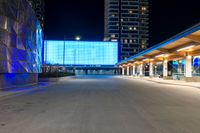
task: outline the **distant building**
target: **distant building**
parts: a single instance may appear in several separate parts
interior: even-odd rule
[[[147,48],[148,44],[148,15],[149,11],[148,4],[148,0],[105,0],[105,17],[104,36],[104,40],[107,41],[117,41],[117,39],[120,43],[121,49],[121,60],[125,59],[136,54],[141,51]]]
[[[118,43],[116,42],[108,42],[88,41],[64,41],[46,40],[44,44],[44,63],[46,67],[51,66],[63,66],[67,68],[69,70],[73,70],[77,74],[115,74],[115,64],[118,63]],[[47,68],[45,71],[46,72]]]
[[[45,12],[45,0],[28,0],[28,2],[29,2],[31,6],[34,10],[38,19],[40,22],[42,27],[44,27]]]

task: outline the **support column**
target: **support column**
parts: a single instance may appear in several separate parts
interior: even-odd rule
[[[133,67],[133,76],[136,76],[135,65]]]
[[[122,67],[122,74],[124,77],[125,73],[125,69],[126,68]]]
[[[129,66],[127,66],[127,76],[131,75],[130,74]]]
[[[168,60],[164,60],[163,65],[163,78],[166,79],[168,78]]]
[[[192,78],[192,56],[186,56],[186,72],[185,77],[186,75],[186,80],[189,80],[187,79]]]
[[[151,79],[154,75],[153,72],[153,63],[151,61],[149,68],[149,73]]]
[[[140,67],[140,77],[144,76],[143,75],[143,64],[141,64]]]

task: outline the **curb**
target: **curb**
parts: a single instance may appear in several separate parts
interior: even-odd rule
[[[192,87],[200,89],[200,85],[198,86],[189,85],[185,85],[174,83],[167,83],[153,80],[149,79],[139,78],[131,78],[123,77],[119,77],[121,78],[133,80],[134,79],[138,80],[136,79],[141,80],[139,79],[146,81],[148,81],[161,84],[171,85],[184,86],[188,87]]]
[[[153,82],[161,84],[172,85],[184,86],[191,87],[200,88],[200,86],[186,85],[179,84],[173,83],[168,83],[157,81],[150,80],[146,79],[142,79],[144,80]]]
[[[44,88],[60,83],[58,82],[62,82],[62,79],[61,81],[53,82],[38,82],[41,83],[48,83],[50,84],[46,86],[38,85],[40,84],[31,85],[27,85],[18,87],[18,86],[13,88],[13,89],[6,90],[2,89],[2,91],[0,88],[0,93],[2,92],[6,92],[7,91],[8,93],[4,95],[2,95],[0,94],[0,100],[4,99],[10,96],[14,96],[20,94],[25,94],[29,92],[43,88]],[[24,90],[17,92],[12,92],[14,93],[8,91],[14,90],[13,91],[16,89],[23,88],[25,87],[30,87],[30,89]],[[69,77],[65,77],[63,78],[72,79],[76,77],[77,76],[67,76]]]
[[[33,86],[28,86],[30,87],[34,87],[26,90],[24,90],[17,92],[9,92],[8,90],[8,93],[4,95],[1,96],[0,94],[0,100],[3,100],[7,98],[8,97],[16,96],[17,95],[21,94],[22,95],[32,91],[39,90],[39,89],[48,87],[56,84],[57,83],[52,83],[46,86],[39,86],[41,85]],[[2,92],[6,92],[7,91],[2,91]],[[15,89],[17,89],[16,87]],[[0,92],[1,93],[1,90]]]

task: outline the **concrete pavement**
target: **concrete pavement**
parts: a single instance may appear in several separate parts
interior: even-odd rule
[[[196,88],[153,83],[149,81],[141,80],[131,80],[106,76],[81,76],[74,79],[66,80],[54,85],[41,89],[34,90],[22,95],[17,95],[0,100],[0,133],[199,133],[200,129],[200,90]]]
[[[41,82],[36,85],[34,85],[30,86],[32,85],[24,86],[18,86],[13,88],[7,89],[4,90],[0,88],[0,99],[3,99],[10,96],[19,95],[27,93],[31,91],[32,91],[43,88],[44,87],[50,86],[50,85],[54,83],[43,82]]]

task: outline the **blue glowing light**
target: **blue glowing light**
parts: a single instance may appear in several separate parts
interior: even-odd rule
[[[196,67],[200,66],[200,62],[198,61],[200,61],[198,57],[196,58],[194,58],[193,63],[194,67]]]
[[[44,61],[46,64],[59,65],[115,65],[118,61],[118,43],[116,42],[98,42],[78,41],[54,41],[46,40],[44,46]]]

